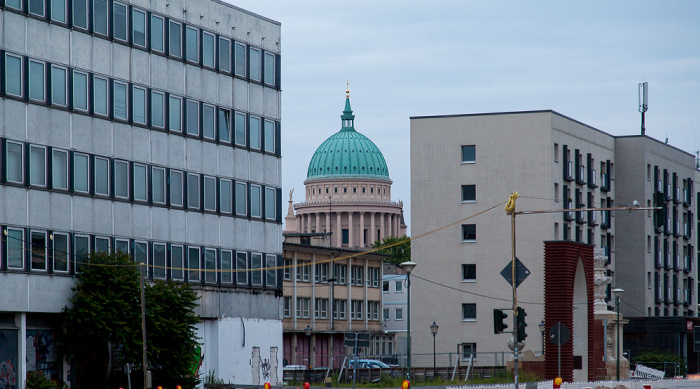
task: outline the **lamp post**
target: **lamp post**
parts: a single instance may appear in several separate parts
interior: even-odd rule
[[[436,359],[436,335],[438,331],[438,326],[435,321],[434,321],[430,327],[431,332],[433,337],[433,352],[434,372],[434,379],[437,378]]]
[[[411,314],[411,300],[410,302],[411,292],[410,288],[411,286],[411,282],[410,278],[412,270],[414,269],[417,264],[410,261],[401,263],[399,266],[407,273],[406,283],[407,287],[407,379],[410,379],[411,367]]]
[[[617,337],[616,356],[616,377],[618,382],[620,379],[620,311],[619,307],[620,301],[620,297],[624,292],[624,290],[620,288],[617,288],[612,290],[612,291],[616,298],[615,303],[616,307],[617,319],[617,332],[616,339]]]
[[[544,355],[545,345],[545,340],[544,336],[545,328],[545,324],[544,317],[541,322],[538,326],[541,334],[542,351],[542,355]]]
[[[311,364],[310,357],[311,357],[310,352],[310,338],[312,330],[312,329],[307,323],[307,327],[305,329],[305,334],[307,337],[307,355],[308,361],[307,376],[307,380],[310,373]]]

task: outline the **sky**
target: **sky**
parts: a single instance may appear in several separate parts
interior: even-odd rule
[[[566,1],[376,0],[333,1],[329,0],[226,0],[235,5],[281,23],[282,109],[282,155],[283,199],[293,187],[295,203],[304,201],[304,185],[308,164],[317,147],[340,128],[347,80],[357,130],[371,139],[384,154],[392,181],[392,201],[402,200],[410,236],[410,116],[539,110],[550,109],[613,135],[639,135],[641,115],[638,111],[638,82],[649,82],[649,106],[646,116],[646,134],[693,154],[700,148],[700,1],[657,1],[635,0],[573,2]]]

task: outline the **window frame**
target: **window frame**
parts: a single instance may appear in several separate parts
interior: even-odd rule
[[[10,9],[23,12],[24,10],[24,2],[21,0],[17,0],[17,1],[19,4],[19,8],[15,7],[8,2],[10,1],[6,1],[5,3],[5,7],[10,8]]]
[[[185,281],[185,257],[186,253],[184,245],[178,245],[174,244],[170,245],[170,249],[167,256],[169,259],[170,275],[170,279],[180,281]],[[174,254],[178,250],[180,251],[179,266],[175,263]]]
[[[277,255],[271,254],[266,254],[264,259],[265,261],[265,277],[264,284],[268,287],[277,287]]]
[[[227,144],[231,144],[233,139],[232,136],[232,110],[221,107],[219,107],[217,111],[217,115],[216,132],[217,140],[221,143]],[[222,138],[222,125],[225,125],[225,129],[226,139]]]
[[[25,243],[25,230],[21,228],[6,227],[4,231],[5,235],[3,239],[5,241],[6,255],[4,259],[6,268],[9,270],[24,270],[26,265],[26,255],[24,241]],[[19,259],[22,263],[18,266],[11,266],[11,259],[14,263],[15,257],[19,253]],[[19,240],[19,244],[14,243],[10,243],[9,239]],[[19,233],[19,238],[11,236],[13,232]]]
[[[262,218],[263,207],[262,206],[262,186],[257,184],[250,184],[250,200],[249,198],[250,205],[250,214],[251,218]],[[254,212],[256,203],[258,207],[258,212]],[[257,197],[253,192],[257,190]]]
[[[44,146],[30,144],[29,149],[29,185],[33,187],[40,187],[44,188],[47,187],[48,180],[47,179],[47,151],[48,149]],[[35,149],[36,151],[41,150],[43,155],[41,163],[41,167],[43,172],[41,181],[35,181],[34,166],[35,166],[34,153]]]
[[[100,117],[108,118],[109,116],[110,101],[109,84],[109,78],[101,76],[93,75],[92,80],[92,94],[92,106],[94,115]],[[96,88],[98,84],[98,80],[103,83],[105,89],[104,96],[104,106],[105,112],[98,112],[97,109],[98,105],[96,99],[98,98],[98,94],[96,92]]]
[[[68,2],[65,0],[51,0],[50,10],[51,18],[51,22],[66,25],[68,20]],[[61,9],[53,6],[63,1],[63,20],[55,18],[56,13],[55,11]]]
[[[262,76],[264,84],[273,87],[275,86],[276,74],[276,67],[275,63],[276,61],[275,54],[267,51],[262,52],[262,68],[263,66]],[[271,58],[271,63],[270,68],[272,73],[270,77],[267,77],[268,63],[268,58]],[[267,79],[270,78],[271,80]]]
[[[477,242],[477,235],[476,224],[462,224],[462,237],[461,241],[466,243],[470,243]],[[467,229],[471,227],[469,226],[473,226],[473,232],[468,231]],[[473,239],[471,237],[473,233]]]
[[[141,86],[133,85],[131,89],[131,119],[134,124],[147,125],[148,121],[148,88]],[[137,91],[143,94],[143,103],[140,107],[143,111],[143,121],[137,120],[137,111],[136,98],[135,98]]]
[[[203,67],[211,69],[215,69],[217,65],[217,41],[215,33],[208,32],[202,29],[200,34],[201,40],[201,63]],[[211,64],[206,64],[205,53],[205,36],[211,37],[211,47],[212,51],[211,56]]]
[[[200,195],[201,183],[200,175],[196,173],[192,173],[188,172],[186,175],[187,181],[187,209],[196,210],[200,210],[202,205],[202,200]],[[196,189],[192,184],[191,179],[195,179],[196,178],[197,182]],[[196,194],[196,205],[192,202],[195,197],[191,194]]]
[[[246,78],[248,69],[247,60],[248,55],[246,46],[243,42],[234,41],[233,47],[232,51],[234,56],[234,60],[232,66],[232,73],[236,76]],[[242,65],[243,69],[239,69],[239,65]],[[242,54],[242,58],[239,58],[239,54]],[[241,52],[238,51],[241,50]]]
[[[476,163],[476,145],[462,145],[461,148],[461,159],[462,159],[461,163],[464,164],[471,164]],[[465,150],[471,150],[468,148],[472,148],[473,151],[468,154],[465,155]],[[473,158],[471,159],[467,158],[472,154],[473,154]]]
[[[94,246],[93,250],[97,252],[102,252],[106,254],[112,253],[111,252],[111,239],[107,237],[103,236],[95,236],[94,239]],[[104,250],[98,251],[98,246],[99,246],[98,242],[102,242],[106,244],[106,250]]]
[[[170,25],[166,26],[166,22],[165,18],[157,14],[151,13],[147,24],[148,34],[148,48],[153,52],[161,54],[166,54],[165,36],[166,38],[166,28]],[[160,27],[161,25],[160,34],[161,36],[159,40],[154,39],[154,25],[153,20],[155,19],[160,20]],[[154,47],[153,42],[160,42],[160,49]]]
[[[247,138],[248,131],[246,118],[246,114],[238,111],[234,111],[233,120],[233,128],[232,132],[233,142],[236,146],[246,147],[248,143]],[[244,131],[241,133],[242,143],[239,139],[239,128]],[[241,127],[238,127],[240,123]]]
[[[265,206],[264,212],[266,220],[277,220],[277,206],[276,202],[277,196],[277,192],[276,188],[270,187],[265,187],[264,196],[265,194]],[[273,214],[271,216],[268,211],[271,209]],[[272,201],[270,202],[270,198],[267,196],[271,196]],[[270,207],[270,203],[273,204]]]
[[[51,152],[51,165],[52,189],[59,190],[68,191],[70,182],[69,177],[71,173],[70,168],[70,155],[68,150],[58,149],[54,148]],[[56,166],[61,166],[59,165],[64,165],[65,170],[64,173],[65,187],[60,187],[55,183],[59,180],[56,179]],[[57,163],[56,154],[63,154],[65,157],[65,164],[61,164]]]
[[[35,59],[29,58],[28,65],[28,100],[38,102],[45,103],[47,98],[47,79],[46,74],[47,62],[41,61]],[[32,65],[41,65],[41,88],[42,94],[40,99],[33,95],[32,88],[33,83],[38,81],[32,79],[36,76],[33,76],[34,73],[32,69]]]
[[[140,8],[136,8],[132,6],[131,13],[131,21],[132,19],[131,28],[131,41],[132,45],[138,48],[146,49],[148,48],[149,34],[148,13]],[[136,15],[141,14],[143,15],[142,19],[144,28],[143,35],[143,44],[139,43],[136,38],[137,33],[135,28],[136,24],[135,21],[137,20]]]
[[[218,201],[217,194],[217,180],[215,176],[204,175],[202,181],[203,190],[204,194],[202,203],[204,211],[217,212],[217,205]],[[212,184],[212,180],[213,181],[213,207],[207,205],[211,205],[211,203],[208,204],[207,198],[209,193],[212,189],[212,188],[207,189],[207,183]]]
[[[156,166],[151,166],[151,172],[150,179],[151,183],[150,187],[151,191],[151,199],[152,203],[156,204],[165,205],[167,202],[168,183],[167,176],[167,172],[165,168]],[[154,171],[158,171],[162,172],[162,186],[163,190],[162,195],[162,201],[156,197],[154,188],[157,186],[154,184],[158,178]]]
[[[233,204],[232,198],[233,190],[233,181],[229,179],[225,179],[221,178],[223,179],[219,179],[219,183],[218,200],[219,212],[223,214],[231,214],[233,211],[232,203]],[[222,195],[223,189],[228,186],[228,201],[225,202],[224,196]],[[223,206],[226,205],[226,207]]]
[[[73,250],[74,256],[73,260],[74,266],[74,273],[80,273],[80,267],[84,264],[86,257],[91,251],[91,244],[89,235],[79,234],[74,234],[73,239]],[[83,239],[86,244],[86,251],[79,253],[78,247],[79,241],[83,241]]]
[[[217,272],[218,268],[218,259],[217,250],[212,248],[204,248],[204,267],[203,271],[204,273],[203,277],[205,283],[214,284],[218,282]],[[213,255],[213,261],[212,263],[210,255]],[[209,266],[213,264],[213,268]]]
[[[116,252],[120,251],[125,254],[130,254],[130,243],[129,239],[125,239],[115,238],[114,241],[114,251]],[[121,245],[126,245],[126,250],[122,250],[120,246],[123,246]]]
[[[83,153],[74,152],[73,157],[72,172],[71,174],[73,183],[72,187],[74,193],[78,193],[89,194],[90,190],[90,185],[92,169],[90,167],[90,155]],[[84,158],[86,163],[85,190],[80,189],[76,189],[76,157]]]
[[[262,83],[262,51],[260,48],[252,46],[248,46],[249,50],[248,55],[249,79],[253,82]],[[257,54],[253,55],[255,51]]]
[[[194,137],[200,137],[201,132],[200,125],[200,102],[195,100],[186,99],[185,107],[185,128],[185,132],[187,136]],[[197,116],[194,118],[195,132],[192,132],[193,129],[190,127],[193,113]]]
[[[461,185],[461,203],[473,203],[477,201],[476,184],[469,184],[465,185]],[[471,194],[469,193],[465,193],[465,188],[467,191],[469,187],[473,187],[473,198],[467,198],[470,196],[465,196],[465,194]]]
[[[90,7],[89,0],[72,0],[70,3],[71,7],[70,8],[71,23],[73,28],[85,31],[87,31],[89,27],[89,18],[90,20],[89,9]],[[85,13],[84,17],[81,21],[76,15],[76,10],[75,3],[81,3],[84,7],[83,9]],[[76,20],[80,20],[81,24],[77,24]]]
[[[166,128],[166,108],[166,104],[165,93],[157,90],[150,90],[149,99],[150,97],[150,104],[147,103],[147,109],[150,113],[147,118],[151,127],[163,130]],[[154,106],[153,102],[155,102],[154,95],[160,95],[161,106],[160,113],[161,111],[160,120],[160,124],[156,124],[154,119],[156,114],[156,110],[154,110]]]
[[[201,47],[200,40],[200,31],[197,27],[185,24],[184,32],[185,42],[185,47],[184,58],[186,62],[193,64],[199,65],[201,57],[200,52]],[[194,43],[196,44],[194,49],[195,59],[190,58],[190,32],[194,32],[196,34],[195,36]]]
[[[276,126],[274,121],[266,119],[263,119],[263,128],[262,132],[263,136],[263,151],[274,154],[276,151],[276,139],[275,128]],[[271,131],[268,135],[268,125],[272,126],[271,127]]]
[[[184,208],[184,182],[185,172],[180,170],[170,169],[167,174],[168,178],[167,183],[167,195],[168,203],[171,207]],[[176,180],[174,179],[173,175],[179,175],[179,188],[180,194],[179,199],[179,203],[173,203],[173,184]]]
[[[231,51],[231,39],[221,36],[219,36],[217,40],[217,50],[216,55],[218,71],[228,74],[232,73],[231,64],[232,63],[231,58],[232,58]],[[222,45],[222,41],[226,43],[226,47],[227,47],[226,51],[228,55],[222,55],[222,51],[221,49]],[[228,66],[226,67],[222,67],[222,58],[226,59]]]
[[[130,180],[131,176],[129,167],[129,162],[125,160],[114,159],[114,194],[115,199],[129,200],[132,187]],[[123,177],[125,186],[119,185],[118,181],[119,177],[118,166],[121,166],[125,168],[124,175]]]
[[[183,47],[183,23],[170,19],[168,19],[167,33],[164,32],[164,39],[166,34],[168,38],[168,47],[167,45],[168,56],[173,58],[182,59],[184,58]],[[179,30],[178,43],[180,44],[177,46],[178,50],[178,54],[173,54],[173,40],[172,27],[177,26]]]
[[[93,175],[91,176],[93,185],[94,191],[95,196],[109,197],[111,192],[110,190],[110,186],[112,175],[110,169],[111,162],[109,158],[100,156],[95,156],[93,163]],[[100,161],[104,161],[106,165],[106,175],[104,176],[106,183],[106,192],[98,191],[98,184],[97,175],[98,173],[102,174],[104,172],[98,172],[97,163],[98,159]]]
[[[250,281],[251,286],[256,286],[260,287],[264,285],[263,259],[263,254],[258,252],[254,252],[250,254],[250,269],[251,277]]]
[[[462,303],[462,317],[461,321],[466,322],[476,322],[477,320],[477,304],[475,303]],[[473,309],[473,317],[471,317],[467,314]]]
[[[71,254],[70,245],[70,238],[68,233],[53,232],[51,242],[51,257],[52,271],[55,273],[60,273],[64,274],[70,271]],[[56,249],[57,237],[65,237],[65,251]],[[65,261],[65,270],[61,269],[56,265],[57,259]]]
[[[233,274],[233,263],[234,259],[233,250],[222,249],[220,253],[220,259],[221,267],[220,271],[221,277],[221,285],[229,285],[233,284],[234,277]],[[228,260],[224,259],[228,255]]]
[[[48,235],[46,231],[38,230],[29,230],[30,257],[29,266],[31,272],[40,272],[45,273],[49,271],[48,264],[49,251],[48,242]],[[35,248],[34,241],[34,237],[35,235],[43,237],[44,244],[43,249],[43,255]],[[35,267],[35,262],[41,262],[43,265],[43,267]],[[35,261],[36,258],[39,261]]]
[[[129,92],[129,83],[117,80],[113,80],[112,91],[112,115],[113,119],[118,121],[127,122],[129,118],[130,99]],[[123,112],[123,116],[117,116],[117,101],[118,103],[117,94],[118,85],[120,89],[123,88],[124,105]]]
[[[47,8],[46,0],[39,0],[37,1],[41,3],[41,13],[38,13],[34,11],[33,12],[32,5],[36,0],[28,0],[27,3],[27,12],[29,15],[43,19],[46,18],[46,14]]]
[[[21,56],[16,55],[6,52],[5,53],[3,72],[3,84],[6,96],[13,96],[19,98],[23,98],[25,93],[24,82],[25,75],[24,62],[25,62]],[[8,69],[7,62],[8,57],[12,58],[19,61],[19,78],[18,76],[17,81],[19,88],[19,94],[12,93],[7,91],[8,81]]]
[[[183,120],[184,114],[183,106],[184,98],[179,96],[170,94],[168,96],[168,107],[167,105],[168,113],[168,131],[177,133],[182,134],[184,130],[183,125]],[[179,105],[178,129],[173,128],[173,114],[172,105],[174,101],[178,101]]]
[[[117,1],[113,1],[112,4],[111,24],[112,28],[112,34],[113,40],[127,44],[129,43],[130,27],[129,18],[130,18],[128,5]],[[117,7],[123,7],[124,11],[124,30],[123,28],[124,37],[122,38],[117,36],[117,28],[116,17],[117,13],[116,11]]]
[[[201,248],[196,246],[187,246],[187,281],[190,282],[194,281],[201,282]],[[192,253],[196,253],[196,262],[194,257],[192,257]],[[196,263],[197,267],[195,269],[192,265]]]
[[[462,273],[462,277],[461,282],[466,283],[473,283],[477,282],[476,275],[476,264],[462,264],[461,267]],[[473,273],[473,278],[469,278],[469,274]]]
[[[91,17],[92,22],[91,27],[93,33],[107,38],[109,37],[111,16],[110,13],[109,1],[105,0],[92,0],[92,6],[89,13],[91,14],[92,18]],[[97,24],[96,20],[97,16],[97,12],[95,12],[96,7],[95,4],[99,1],[103,1],[105,5],[105,18],[104,22],[106,23],[104,31],[105,32],[99,31],[96,29]]]
[[[89,73],[75,69],[72,69],[71,90],[71,97],[72,109],[79,112],[88,113],[90,109],[91,94],[90,91],[91,90]],[[84,78],[85,82],[84,98],[85,104],[85,108],[77,107],[76,100],[76,96],[79,96],[76,92],[79,88],[76,87],[76,74],[78,74]]]
[[[202,103],[201,108],[201,130],[200,128],[201,135],[204,139],[215,140],[217,135],[217,127],[216,122],[217,110],[215,106],[207,103]],[[211,134],[210,137],[207,133],[207,110],[210,110],[211,114]]]
[[[152,267],[152,279],[158,279],[163,280],[167,279],[167,260],[168,256],[167,247],[166,243],[158,242],[153,242],[152,245],[150,259]],[[162,259],[156,256],[156,252],[157,248],[162,248]]]
[[[259,151],[262,150],[262,118],[258,116],[253,115],[249,115],[248,120],[249,145],[250,149]],[[254,127],[254,122],[257,122],[257,126]]]
[[[3,168],[5,172],[5,176],[6,182],[11,183],[23,185],[25,181],[25,171],[26,167],[25,154],[25,148],[23,143],[14,141],[7,140],[5,146],[5,154],[3,162],[4,162]],[[18,148],[12,152],[16,155],[16,150],[19,150],[19,160],[16,162],[19,167],[19,180],[14,178],[10,178],[9,165],[10,157],[10,145],[17,146]]]
[[[133,200],[136,202],[140,202],[144,203],[148,202],[149,196],[149,176],[148,171],[149,166],[146,164],[134,162],[132,165],[133,195]],[[142,180],[143,188],[143,197],[137,197],[137,191],[138,183],[136,175],[137,175],[137,169],[143,169],[143,182]]]
[[[245,182],[237,181],[235,183],[235,211],[236,215],[243,216],[247,216],[248,212],[248,186]],[[242,202],[242,211],[241,213],[239,207]],[[241,202],[239,197],[240,193],[243,197]]]
[[[248,253],[244,251],[236,251],[235,263],[236,275],[236,285],[240,285],[247,286],[248,284]],[[241,264],[241,259],[243,260],[244,268],[240,266]]]

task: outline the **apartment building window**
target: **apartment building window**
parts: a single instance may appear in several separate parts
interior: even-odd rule
[[[475,163],[476,154],[476,146],[474,145],[463,145],[461,146],[462,156],[462,163]]]
[[[382,289],[383,293],[388,293],[389,291],[389,282],[387,281],[383,281],[382,285]]]
[[[247,253],[238,251],[236,254],[236,283],[239,285],[247,285],[248,281],[247,276],[247,268],[248,270],[247,261]]]
[[[169,55],[176,58],[182,58],[182,26],[180,23],[170,20],[168,28],[169,32],[168,39],[169,37],[169,46],[168,44]]]
[[[51,102],[53,106],[67,107],[67,72],[66,68],[53,65],[51,67]]]
[[[29,99],[41,102],[45,102],[45,64],[42,62],[31,60],[29,62]]]
[[[234,50],[235,64],[234,62],[235,70],[235,75],[243,77],[246,77],[246,45],[238,42],[235,42],[234,46]]]
[[[68,152],[63,150],[53,149],[52,152],[52,185],[53,189],[68,190],[68,172],[69,168],[68,163]]]
[[[475,343],[463,343],[461,344],[462,352],[462,358],[463,360],[476,359],[477,355],[477,344]]]
[[[221,178],[219,186],[219,209],[221,213],[231,214],[232,210],[232,180],[222,179]]]
[[[169,184],[170,188],[170,206],[182,207],[184,194],[183,187],[183,172],[174,170],[170,170],[170,180]]]
[[[235,206],[237,215],[242,215],[242,216],[247,214],[247,187],[246,183],[240,182],[235,182],[235,199],[236,201]]]
[[[287,281],[291,281],[292,265],[292,261],[289,259],[284,259],[283,262],[283,280]]]
[[[287,296],[285,296],[284,299],[284,309],[283,314],[285,318],[287,318],[291,317],[291,297]]]
[[[310,280],[309,273],[310,269],[309,262],[307,261],[300,261],[297,263],[296,272],[296,280],[298,281],[302,281],[307,282]]]
[[[379,287],[380,270],[379,268],[369,267],[368,270],[368,285],[372,287]]]
[[[364,267],[362,266],[354,266],[354,264],[351,268],[351,281],[350,281],[352,285],[361,286],[363,286]]]
[[[394,289],[395,293],[402,293],[403,291],[403,281],[395,281],[394,284]]]
[[[350,318],[354,320],[362,320],[363,318],[363,311],[364,301],[360,300],[351,300],[351,314]]]
[[[403,309],[401,308],[395,308],[395,320],[400,321],[404,320],[403,319]]]
[[[368,301],[367,306],[367,319],[370,320],[379,320],[379,301]]]
[[[146,96],[147,92],[145,88],[141,87],[134,86],[132,89],[132,118],[134,123],[146,125],[146,110],[147,112],[146,103],[147,105]]]
[[[23,97],[23,81],[24,77],[22,63],[22,58],[17,56],[12,55],[5,53],[4,85],[6,94],[18,97]]]
[[[315,299],[314,308],[314,317],[317,319],[327,319],[328,317],[328,299],[322,298],[317,298]]]
[[[188,280],[191,282],[200,280],[200,249],[197,247],[188,247]]]
[[[299,318],[309,318],[309,316],[310,298],[298,297],[297,296],[296,307],[296,317]]]
[[[461,200],[463,203],[468,202],[472,202],[476,201],[476,185],[463,185],[461,186],[462,190],[462,200]]]
[[[345,285],[346,281],[347,266],[343,264],[335,264],[334,267],[334,271],[333,276],[335,279],[337,284],[341,285]]]
[[[390,320],[390,310],[388,308],[384,308],[383,311],[383,321],[387,321]]]
[[[339,319],[343,320],[346,319],[346,309],[347,301],[345,300],[335,299],[333,302],[333,318],[335,319]]]
[[[462,227],[462,241],[465,242],[476,242],[476,225],[474,224],[463,224]]]
[[[476,319],[476,304],[474,303],[466,303],[462,304],[462,320],[465,321],[475,321]]]
[[[93,29],[96,34],[100,34],[108,37],[108,25],[109,21],[108,8],[108,0],[93,0]]]
[[[476,264],[462,264],[462,282],[476,282]]]
[[[314,267],[314,278],[315,282],[327,282],[328,276],[328,263],[317,263]]]
[[[250,47],[249,54],[250,80],[261,82],[261,53],[260,49],[254,47]]]
[[[170,248],[170,255],[171,277],[174,280],[184,280],[184,250],[183,246],[177,245],[172,245]]]

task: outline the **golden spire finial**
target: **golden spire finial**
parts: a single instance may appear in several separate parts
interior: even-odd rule
[[[346,81],[346,98],[349,98],[349,81]]]

